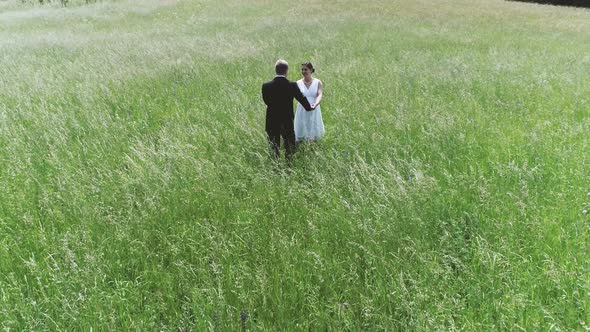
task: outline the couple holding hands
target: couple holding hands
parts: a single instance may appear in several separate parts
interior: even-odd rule
[[[287,62],[283,60],[278,60],[275,65],[275,78],[271,81],[263,84],[262,89],[263,101],[267,106],[265,127],[269,142],[275,157],[279,158],[280,140],[282,135],[284,143],[286,160],[290,160],[295,150],[296,143],[303,141],[314,141],[324,136],[324,127],[322,119],[320,105],[323,90],[321,81],[312,77],[315,70],[310,62],[306,62],[301,65],[302,78],[296,82],[292,82],[287,79],[289,67]],[[298,101],[296,113],[293,113],[293,98]]]

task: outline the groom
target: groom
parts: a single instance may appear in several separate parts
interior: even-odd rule
[[[264,102],[267,106],[266,117],[266,132],[275,157],[279,158],[280,142],[280,138],[282,135],[285,146],[285,155],[287,160],[291,159],[294,152],[295,143],[293,101],[294,97],[307,111],[313,110],[308,101],[303,95],[295,82],[291,82],[287,79],[288,69],[288,63],[283,60],[278,60],[275,65],[275,78],[271,81],[263,84],[262,89],[262,95]]]

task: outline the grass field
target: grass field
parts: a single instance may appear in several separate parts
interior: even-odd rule
[[[3,331],[206,331],[450,331],[561,331],[590,329],[590,217],[581,211],[590,208],[590,10],[488,0],[379,0],[119,1],[67,7],[27,5],[13,0],[0,2],[0,326]],[[322,110],[328,136],[319,144],[303,146],[291,168],[270,161],[265,140],[261,84],[273,77],[273,63],[280,57],[292,63],[291,80],[298,79],[299,62],[312,61],[325,88]]]

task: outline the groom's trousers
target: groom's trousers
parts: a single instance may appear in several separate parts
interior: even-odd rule
[[[274,126],[267,128],[267,132],[268,138],[272,152],[277,159],[279,157],[280,145],[280,140],[282,136],[285,146],[285,157],[290,160],[295,150],[295,136],[293,124],[288,122],[282,124],[278,126]]]

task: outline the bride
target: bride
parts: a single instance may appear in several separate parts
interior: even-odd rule
[[[310,111],[306,111],[301,104],[297,104],[294,127],[296,142],[307,141],[315,141],[324,136],[324,126],[322,118],[320,104],[322,99],[323,91],[322,83],[319,79],[315,79],[311,76],[315,71],[313,65],[309,62],[302,63],[301,71],[303,78],[297,81],[297,85],[302,93],[308,100],[314,110]]]

